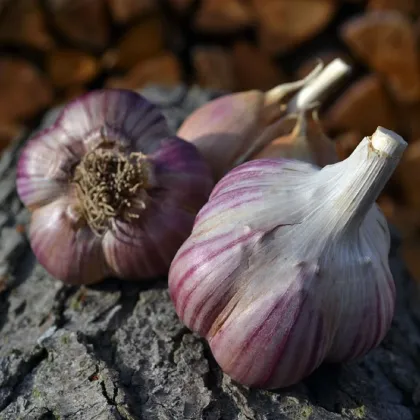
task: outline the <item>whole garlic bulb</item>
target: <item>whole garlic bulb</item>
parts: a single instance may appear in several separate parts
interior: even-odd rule
[[[207,200],[213,185],[210,169],[193,145],[172,135],[160,110],[142,96],[127,90],[110,89],[93,91],[69,103],[53,126],[40,132],[26,144],[19,160],[17,174],[17,187],[20,198],[32,212],[29,234],[32,248],[39,262],[56,278],[69,283],[96,283],[112,273],[125,278],[140,279],[166,274],[176,252],[191,231],[196,213]]]
[[[178,314],[186,326],[207,339],[216,360],[224,371],[234,379],[245,385],[268,388],[284,387],[296,383],[309,374],[323,362],[342,362],[361,356],[380,343],[390,326],[395,304],[395,287],[388,263],[390,237],[387,224],[375,201],[397,164],[406,146],[405,140],[380,126],[371,138],[365,138],[349,158],[335,164],[320,168],[300,161],[264,159],[247,162],[228,173],[215,187],[208,202],[199,212],[191,235],[179,250],[170,267],[169,280],[170,293]]]
[[[337,59],[325,67],[321,63],[304,79],[295,82],[282,84],[266,92],[255,90],[226,95],[211,101],[194,111],[184,122],[178,130],[177,135],[190,142],[194,143],[211,167],[214,179],[218,180],[234,167],[252,158],[273,141],[290,135],[290,117],[297,119],[299,114],[304,115],[307,109],[313,108],[314,103],[320,103],[323,99],[339,81],[350,72],[350,67],[341,60]],[[329,163],[336,162],[334,144],[329,138],[316,136],[315,142],[316,146],[312,147],[312,139],[308,136],[305,140],[305,147],[292,148],[286,147],[289,151],[293,148],[294,158],[300,160],[307,160],[320,166],[325,160]],[[281,140],[274,148],[276,157],[282,152]],[[317,155],[312,155],[312,149],[318,149]],[[319,160],[319,155],[325,151],[326,155]],[[302,125],[302,139],[306,134]]]

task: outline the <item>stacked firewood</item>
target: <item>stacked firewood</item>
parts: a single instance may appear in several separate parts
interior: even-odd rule
[[[389,220],[397,226],[404,238],[403,247],[410,270],[420,279],[420,0],[86,0],[2,0],[0,7],[0,150],[24,127],[33,125],[45,109],[93,89],[103,87],[141,88],[151,83],[170,85],[184,83],[230,91],[238,91],[256,88],[266,90],[282,82],[302,77],[310,71],[318,57],[327,62],[339,56],[352,65],[354,74],[322,112],[323,121],[329,135],[336,140],[337,150],[341,158],[348,156],[363,136],[371,134],[379,124],[395,130],[409,140],[409,146],[397,171],[380,200],[380,204]]]

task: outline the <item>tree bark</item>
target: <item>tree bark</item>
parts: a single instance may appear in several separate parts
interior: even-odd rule
[[[381,346],[360,360],[340,366],[323,366],[298,385],[276,392],[248,389],[235,383],[220,371],[204,341],[185,328],[178,319],[167,293],[165,279],[142,283],[132,283],[111,279],[97,286],[82,288],[66,286],[50,277],[36,261],[25,238],[25,231],[29,218],[16,195],[15,186],[16,159],[28,135],[22,134],[3,155],[0,161],[0,286],[3,290],[0,294],[0,420],[65,419],[101,420],[110,419],[200,419],[247,420],[317,419],[321,420],[350,419],[410,420],[419,415],[420,391],[419,355],[420,341],[420,306],[414,283],[409,277],[399,255],[398,236],[393,233],[390,262],[398,290],[398,299],[392,328]],[[190,90],[180,87],[176,89],[150,88],[143,91],[145,95],[162,106],[174,131],[193,109],[215,96],[196,87]],[[54,110],[44,118],[43,125],[49,125],[58,113]]]

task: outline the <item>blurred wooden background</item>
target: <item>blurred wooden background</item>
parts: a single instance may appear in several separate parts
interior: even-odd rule
[[[350,80],[336,94],[322,111],[322,118],[329,135],[335,140],[340,157],[345,158],[365,135],[372,134],[378,125],[395,130],[409,141],[409,146],[398,169],[378,201],[389,220],[397,226],[403,238],[404,255],[410,271],[420,284],[420,0],[0,0],[0,150],[7,146],[11,139],[24,128],[33,128],[46,109],[95,88],[106,87],[141,88],[151,83],[174,85],[182,83],[229,91],[256,89],[266,90],[280,83],[302,77],[309,72],[318,56],[326,62],[340,56],[354,67]]]

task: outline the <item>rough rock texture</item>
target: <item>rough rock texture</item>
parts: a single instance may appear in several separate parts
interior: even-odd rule
[[[321,420],[346,419],[408,420],[420,417],[420,302],[398,254],[398,239],[394,234],[394,244],[390,258],[398,289],[398,304],[392,328],[382,345],[361,360],[342,366],[324,366],[300,384],[278,392],[250,390],[234,383],[218,369],[205,343],[180,323],[169,300],[164,279],[146,284],[133,284],[112,279],[96,287],[82,288],[65,286],[50,277],[36,262],[25,238],[25,225],[29,218],[16,196],[14,180],[16,159],[20,148],[27,137],[24,133],[0,159],[0,289],[0,371],[0,420],[65,419],[101,420],[110,419],[167,419],[248,420],[317,419]],[[209,93],[181,88],[171,91],[154,88],[144,91],[149,98],[162,105],[174,130],[188,113],[211,97]],[[48,125],[57,115],[53,110],[42,123]]]

